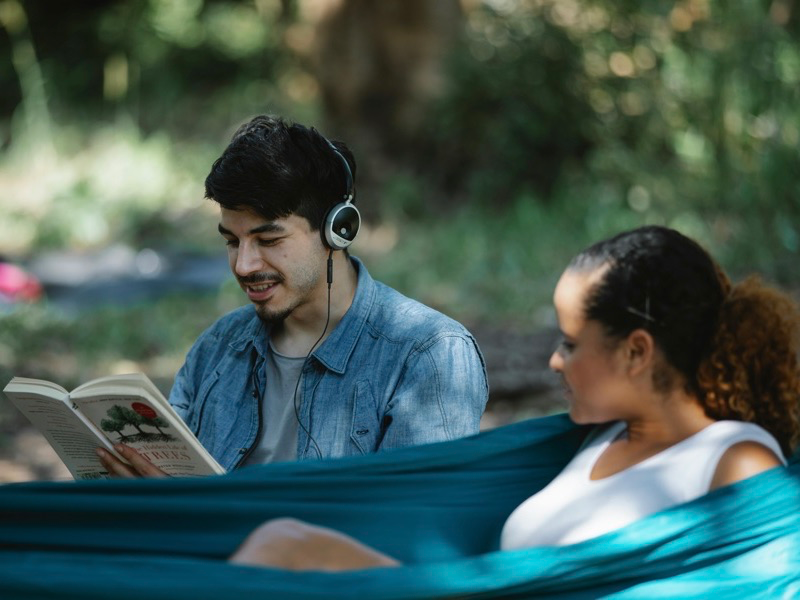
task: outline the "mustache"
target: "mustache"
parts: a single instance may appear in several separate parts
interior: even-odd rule
[[[239,282],[245,285],[257,285],[267,283],[281,283],[285,279],[279,273],[256,273],[245,276],[236,276]]]

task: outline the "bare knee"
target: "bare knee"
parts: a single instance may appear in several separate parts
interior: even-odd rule
[[[257,564],[282,568],[291,568],[298,550],[308,543],[313,536],[314,527],[296,519],[284,517],[269,520],[263,523],[251,532],[229,559],[232,562],[242,564]]]
[[[309,533],[312,527],[306,523],[297,519],[286,517],[281,517],[268,520],[263,523],[253,531],[250,535],[274,536],[301,537]]]

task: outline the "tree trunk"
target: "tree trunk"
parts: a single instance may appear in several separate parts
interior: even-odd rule
[[[358,159],[365,164],[364,174],[379,180],[388,173],[389,165],[413,153],[416,133],[422,125],[428,104],[443,90],[442,63],[455,44],[461,28],[463,15],[459,0],[342,0],[318,24],[312,63],[320,86],[326,117],[334,131],[354,147]]]

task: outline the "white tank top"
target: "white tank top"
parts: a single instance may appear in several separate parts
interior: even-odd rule
[[[579,452],[553,481],[514,510],[502,528],[500,548],[509,550],[548,545],[566,545],[592,538],[622,527],[644,517],[677,504],[690,501],[708,492],[719,460],[727,449],[738,442],[753,441],[768,447],[780,460],[784,460],[779,444],[767,431],[755,424],[736,421],[718,421],[686,439],[639,463],[603,479],[591,480],[590,475],[595,463],[611,442],[626,431],[626,422],[619,421],[596,429]]]

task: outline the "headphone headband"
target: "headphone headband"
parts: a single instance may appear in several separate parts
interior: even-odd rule
[[[326,139],[330,147],[341,161],[343,165],[346,179],[345,188],[345,193],[343,197],[343,201],[349,203],[354,199],[354,193],[353,186],[354,184],[352,172],[348,162],[344,156],[331,141]]]

